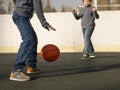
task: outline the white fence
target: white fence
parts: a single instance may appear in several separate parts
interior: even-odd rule
[[[83,39],[80,22],[81,22],[80,20],[78,21],[75,20],[72,14],[73,13],[46,13],[45,16],[48,22],[58,30],[56,31],[48,31],[41,27],[41,25],[39,22],[39,21],[35,15],[31,21],[32,24],[37,34],[39,42],[38,45],[38,52],[40,52],[40,50],[44,45],[49,44],[54,44],[58,46],[60,48],[61,52],[78,52],[82,51],[83,47]],[[96,27],[92,37],[92,40],[95,47],[95,50],[99,52],[99,51],[106,52],[110,51],[111,52],[119,52],[120,50],[120,11],[102,11],[97,13],[101,14],[100,15],[100,19],[96,20]],[[0,53],[13,53],[18,51],[19,45],[21,41],[21,38],[19,33],[11,18],[11,15],[0,15],[0,37]]]

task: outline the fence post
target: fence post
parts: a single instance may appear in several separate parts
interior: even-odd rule
[[[97,0],[94,0],[94,5],[97,9]]]

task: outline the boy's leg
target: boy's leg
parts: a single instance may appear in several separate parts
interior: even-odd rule
[[[23,69],[23,68],[25,65],[25,61],[29,62],[28,63],[28,65],[30,65],[32,67],[36,67],[36,63],[37,49],[37,42],[38,44],[37,39],[37,37],[30,23],[30,21],[28,17],[22,16],[14,12],[13,16],[13,20],[17,26],[22,37],[23,42],[21,44],[17,55],[12,67],[13,71],[15,71],[19,69]]]
[[[94,53],[94,49],[91,41],[91,37],[94,30],[94,26],[91,26],[85,29],[83,29],[84,43],[84,49],[83,54],[85,55],[89,55],[90,53]]]
[[[89,55],[87,51],[86,53],[86,46],[85,42],[86,34],[86,28],[85,28],[81,30],[83,31],[84,44],[83,55],[81,58],[82,59],[89,59]]]
[[[85,38],[86,28],[82,29],[84,41],[84,44],[83,55],[85,55]]]
[[[90,31],[88,37],[90,41],[89,42],[89,55],[94,55],[95,54],[93,45],[91,39],[95,26],[91,26],[87,29]]]
[[[32,34],[33,32],[33,37],[31,39],[32,41],[30,46],[29,49],[28,55],[26,59],[27,66],[32,68],[36,68],[37,56],[37,47],[38,41],[36,33],[35,33],[33,29]],[[31,28],[32,30],[32,27],[30,23]]]

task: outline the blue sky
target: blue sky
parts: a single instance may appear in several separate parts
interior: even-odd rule
[[[55,7],[59,12],[61,9],[62,4],[63,5],[70,6],[73,8],[74,8],[78,5],[81,4],[82,0],[51,0],[51,3],[54,7],[55,5]]]

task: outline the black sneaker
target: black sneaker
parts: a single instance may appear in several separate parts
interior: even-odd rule
[[[83,60],[89,59],[89,55],[82,55],[84,56],[80,58],[83,59],[85,59]]]

